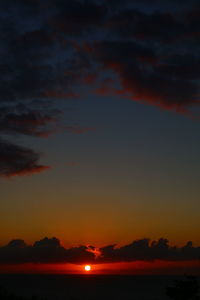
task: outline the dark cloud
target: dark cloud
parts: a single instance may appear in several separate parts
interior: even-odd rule
[[[14,247],[22,248],[27,247],[26,242],[25,244],[24,240],[18,239],[14,239],[16,240],[11,240],[6,247],[8,248],[12,247],[16,248]]]
[[[97,56],[97,58],[105,64],[109,66],[110,65],[114,65],[115,63],[126,64],[138,61],[147,61],[152,62],[152,63],[156,61],[156,57],[154,51],[150,48],[148,46],[144,46],[132,41],[125,41],[114,40],[110,41],[103,41],[94,43],[92,49],[91,47],[91,51]],[[113,51],[116,50],[117,48],[117,51]]]
[[[78,0],[54,0],[46,1],[32,0],[6,1],[2,0],[0,4],[0,31],[1,35],[0,56],[0,133],[6,135],[22,135],[45,137],[58,130],[57,122],[60,112],[53,107],[59,107],[58,99],[74,99],[81,95],[77,88],[85,84],[90,86],[95,84],[95,91],[102,94],[113,93],[144,103],[187,114],[199,104],[199,72],[200,60],[199,51],[200,9],[198,1],[172,0],[152,0],[133,1],[125,0],[98,0],[94,1]],[[42,171],[46,167],[38,165],[39,155],[30,149],[25,156],[26,149],[12,143],[1,141],[2,154],[5,148],[9,148],[10,157],[0,164],[0,173],[11,176],[17,174],[29,174],[33,171]],[[109,87],[99,79],[104,72],[111,73],[111,78],[116,78],[116,83]],[[69,124],[67,131],[74,133],[81,133],[93,129]]]
[[[34,247],[59,247],[61,246],[60,241],[56,238],[55,237],[48,239],[50,238],[45,237],[44,239],[37,241],[34,243]]]
[[[9,177],[14,176],[29,175],[43,171],[49,168],[48,166],[41,165],[38,163],[40,156],[39,154],[35,152],[30,149],[20,146],[11,143],[1,139],[0,142],[0,177]]]
[[[73,263],[77,264],[88,263],[103,263],[122,262],[145,261],[163,260],[164,261],[185,261],[200,260],[200,247],[194,247],[191,241],[182,247],[170,246],[168,240],[162,238],[156,241],[151,241],[147,239],[136,240],[130,244],[118,248],[116,245],[112,245],[99,248],[92,246],[82,246],[69,248],[67,249],[63,247],[58,239],[54,237],[55,238],[45,238],[39,241],[37,241],[32,245],[28,245],[22,240],[13,240],[7,245],[0,248],[0,264],[23,263]]]
[[[44,137],[48,136],[51,132],[50,124],[56,122],[59,114],[59,111],[45,109],[44,111],[40,110],[34,110],[30,111],[26,106],[22,105],[18,105],[14,107],[13,106],[1,107],[0,110],[0,132],[8,134],[18,134],[18,133],[31,136],[35,136]]]
[[[189,79],[187,74],[184,78],[180,71],[175,72],[168,63],[168,71],[164,72],[162,67],[158,61],[159,58],[154,55],[151,49],[138,46],[140,45],[135,46],[135,43],[129,42],[122,42],[115,41],[111,42],[107,42],[96,44],[90,49],[106,68],[118,73],[122,89],[120,93],[125,95],[129,94],[132,99],[137,101],[146,102],[167,109],[175,110],[181,112],[186,112],[188,108],[198,102],[198,83]],[[178,63],[174,69],[181,67]],[[193,73],[195,74],[195,69]]]
[[[200,78],[200,58],[198,58],[193,55],[182,55],[178,54],[180,55],[175,55],[170,57],[157,66],[155,66],[155,71],[161,74],[164,74],[174,79],[188,80],[192,81],[199,80]]]
[[[101,4],[102,3],[103,3],[112,9],[118,8],[116,9],[121,10],[125,8],[133,8],[138,7],[145,10],[149,11],[166,10],[170,9],[179,11],[183,10],[188,7],[188,1],[186,0],[162,0],[162,2],[159,0],[139,0],[141,1],[133,0],[108,0],[110,1],[104,0],[99,0]],[[191,0],[189,4],[190,5],[194,5],[199,2],[197,1],[199,0]]]
[[[84,20],[87,20],[87,27],[97,21],[99,12],[99,6],[90,4],[84,6],[77,2],[73,1],[69,2],[61,1],[44,1],[41,5],[40,1],[12,1],[8,3],[4,1],[1,2],[0,18],[2,42],[0,48],[0,133],[6,135],[24,135],[42,137],[46,137],[53,133],[58,131],[59,127],[57,123],[61,111],[53,108],[55,100],[73,98],[76,94],[72,87],[78,82],[81,74],[87,66],[87,62],[76,50],[73,43],[63,34],[62,30],[58,30],[58,24],[52,25],[52,20],[61,20],[66,16],[68,21],[72,23],[71,30],[80,18],[81,23],[79,27],[82,31]],[[41,154],[9,142],[1,141],[0,148],[1,159],[0,168],[0,175],[5,176],[24,175],[42,171],[48,167],[37,164]],[[81,133],[89,129],[83,129],[71,126],[67,130],[73,133]],[[87,19],[90,15],[92,20]],[[48,106],[45,104],[50,101]]]
[[[128,38],[134,38],[138,40],[157,41],[160,43],[170,43],[174,41],[178,37],[183,34],[185,26],[175,18],[172,14],[168,13],[155,12],[151,14],[148,14],[141,11],[135,9],[133,10],[128,9],[117,14],[111,17],[108,21],[107,27],[109,31],[111,29],[116,36],[122,35]]]
[[[52,28],[57,31],[62,32],[69,36],[75,36],[82,35],[87,32],[93,32],[97,27],[101,25],[103,21],[106,16],[107,10],[106,6],[95,3],[95,1],[81,1],[74,0],[70,1],[52,1],[54,7],[57,12],[56,15],[49,19],[49,23]]]
[[[33,246],[28,245],[27,246],[23,240],[16,240],[12,241],[7,245],[0,248],[0,263],[4,264],[17,263],[63,263],[68,262],[77,264],[87,262],[94,261],[95,255],[87,250],[87,247],[85,246],[74,247],[69,249],[65,249],[57,238],[53,237],[54,238],[45,238],[39,241],[36,241]]]
[[[102,259],[109,262],[121,262],[125,261],[127,262],[139,260],[146,261],[162,260],[169,261],[177,261],[196,260],[200,259],[200,247],[194,247],[190,241],[183,247],[170,246],[168,240],[162,238],[157,241],[152,241],[152,242],[148,239],[137,240],[130,244],[118,248],[113,245],[101,248],[100,250],[102,254]]]

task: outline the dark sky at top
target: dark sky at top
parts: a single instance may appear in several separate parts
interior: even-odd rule
[[[162,1],[162,6],[160,1],[86,1],[29,1],[1,1],[0,13],[1,23],[1,75],[0,98],[1,150],[0,175],[5,176],[22,175],[42,171],[49,167],[39,164],[39,154],[28,148],[12,143],[12,136],[25,135],[29,136],[46,137],[55,131],[55,124],[62,112],[59,101],[82,96],[79,92],[80,86],[91,85],[96,87],[96,93],[120,95],[131,100],[160,107],[161,109],[172,110],[190,117],[197,117],[193,109],[199,102],[199,79],[200,75],[199,36],[200,23],[199,18],[200,5],[198,1]],[[74,132],[83,130],[71,124],[65,129]]]

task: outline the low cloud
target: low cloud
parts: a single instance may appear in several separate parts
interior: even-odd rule
[[[47,238],[37,241],[32,245],[28,245],[22,240],[17,239],[10,242],[7,245],[0,248],[0,264],[41,263],[72,263],[76,264],[89,263],[106,263],[123,262],[146,261],[153,261],[157,260],[170,261],[187,261],[200,260],[200,247],[194,247],[190,240],[184,247],[171,246],[167,239],[162,238],[156,241],[151,241],[148,239],[135,240],[130,244],[120,247],[114,245],[110,245],[100,248],[92,246],[84,246],[74,247],[66,249],[57,238]]]
[[[192,242],[188,242],[185,246],[181,247],[174,246],[170,246],[167,239],[162,238],[157,241],[152,241],[152,242],[148,239],[135,240],[130,244],[118,248],[114,245],[104,247],[100,249],[102,255],[102,259],[108,262],[128,262],[135,261],[139,260],[144,261],[163,260],[168,261],[180,261],[193,260],[200,259],[200,247],[194,247]]]

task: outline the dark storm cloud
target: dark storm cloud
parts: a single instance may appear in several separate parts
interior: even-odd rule
[[[32,245],[28,245],[22,240],[17,239],[12,241],[7,245],[0,248],[0,264],[23,263],[73,263],[77,264],[88,263],[103,263],[122,262],[145,261],[163,260],[166,261],[183,261],[200,260],[200,247],[194,247],[191,241],[182,247],[170,246],[167,240],[162,238],[157,241],[151,241],[147,239],[136,240],[132,243],[118,248],[114,245],[106,246],[99,249],[92,246],[82,246],[69,248],[67,249],[63,247],[58,239],[54,237],[55,238],[45,238],[39,241],[37,241]]]
[[[2,0],[0,4],[0,31],[1,35],[0,56],[0,133],[6,135],[22,135],[45,137],[58,130],[57,122],[60,112],[54,107],[59,107],[58,99],[73,99],[80,96],[79,90],[81,85],[88,85],[103,94],[110,92],[141,102],[190,115],[199,103],[200,57],[199,52],[200,38],[200,9],[198,1],[166,0],[161,1],[153,0],[130,1],[126,0],[87,0],[43,0],[26,0],[8,1]],[[38,164],[39,154],[14,144],[2,141],[0,146],[3,151],[8,146],[10,155],[0,166],[0,174],[23,174],[46,170]],[[110,79],[116,78],[116,83],[110,89],[102,88],[101,74],[110,73]],[[69,124],[67,132],[80,133],[93,129]]]

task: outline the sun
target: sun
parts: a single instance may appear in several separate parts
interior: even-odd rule
[[[89,272],[90,270],[91,272],[91,266],[89,265],[85,265],[84,267],[85,271]]]

